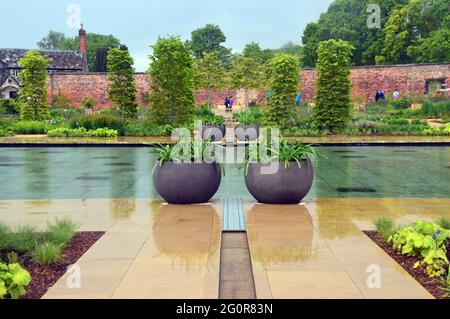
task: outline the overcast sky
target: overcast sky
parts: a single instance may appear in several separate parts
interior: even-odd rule
[[[253,41],[259,42],[263,47],[276,48],[289,41],[300,43],[302,31],[308,22],[315,21],[333,0],[130,0],[125,1],[111,0],[0,0],[0,15],[2,23],[2,34],[0,41],[0,48],[35,48],[37,42],[51,30],[60,31],[69,36],[78,35],[73,23],[77,21],[77,8],[81,9],[81,18],[87,31],[105,34],[113,34],[129,47],[134,58],[137,71],[145,71],[148,67],[149,46],[157,40],[158,36],[177,35],[188,40],[191,31],[208,23],[219,24],[227,37],[227,46],[237,51],[242,50],[246,43]]]

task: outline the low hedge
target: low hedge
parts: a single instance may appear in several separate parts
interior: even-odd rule
[[[118,131],[113,129],[103,128],[98,129],[94,130],[87,130],[84,128],[78,128],[74,129],[66,128],[57,128],[48,132],[48,137],[101,137],[114,138],[118,136]]]
[[[96,114],[92,115],[85,115],[79,116],[71,120],[70,124],[70,128],[75,129],[80,128],[84,128],[89,131],[105,128],[111,129],[117,131],[120,136],[124,135],[126,128],[126,121],[121,118],[117,116],[105,114]]]
[[[48,124],[42,122],[34,121],[20,121],[12,125],[12,131],[16,133],[16,134],[35,135],[42,134],[46,134],[48,130]]]

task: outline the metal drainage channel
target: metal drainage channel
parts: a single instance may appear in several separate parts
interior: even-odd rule
[[[220,267],[219,299],[256,299],[256,293],[250,253],[244,215],[242,200],[236,197],[229,197],[224,199],[223,219]]]

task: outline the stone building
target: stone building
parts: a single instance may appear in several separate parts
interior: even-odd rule
[[[47,50],[39,51],[46,57],[50,59],[49,66],[47,70],[48,74],[63,73],[87,72],[88,70],[86,55],[86,33],[82,25],[79,31],[80,41],[80,47],[79,51]],[[29,50],[25,49],[0,49],[0,98],[14,98],[18,97],[18,92],[20,88],[20,82],[18,78],[21,68],[18,64],[19,61],[25,54]]]

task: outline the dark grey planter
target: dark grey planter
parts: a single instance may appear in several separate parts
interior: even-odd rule
[[[259,138],[260,130],[260,126],[258,125],[237,125],[235,128],[235,136],[238,141],[255,141]]]
[[[220,166],[216,163],[209,164],[207,163],[182,163],[178,164],[173,162],[166,162],[161,165],[156,167],[153,176],[153,181],[156,189],[161,196],[170,204],[196,204],[208,202],[216,193],[220,185],[222,176]]]
[[[255,198],[258,202],[268,204],[298,204],[308,194],[312,187],[314,175],[312,164],[308,161],[301,161],[301,169],[296,162],[292,162],[287,169],[281,162],[278,170],[275,174],[261,175],[261,167],[266,166],[261,163],[250,163],[248,173],[245,177],[245,182],[249,191]]]
[[[222,141],[225,136],[226,132],[226,128],[225,125],[203,125],[202,128],[202,139],[205,140],[209,140],[217,142]]]

